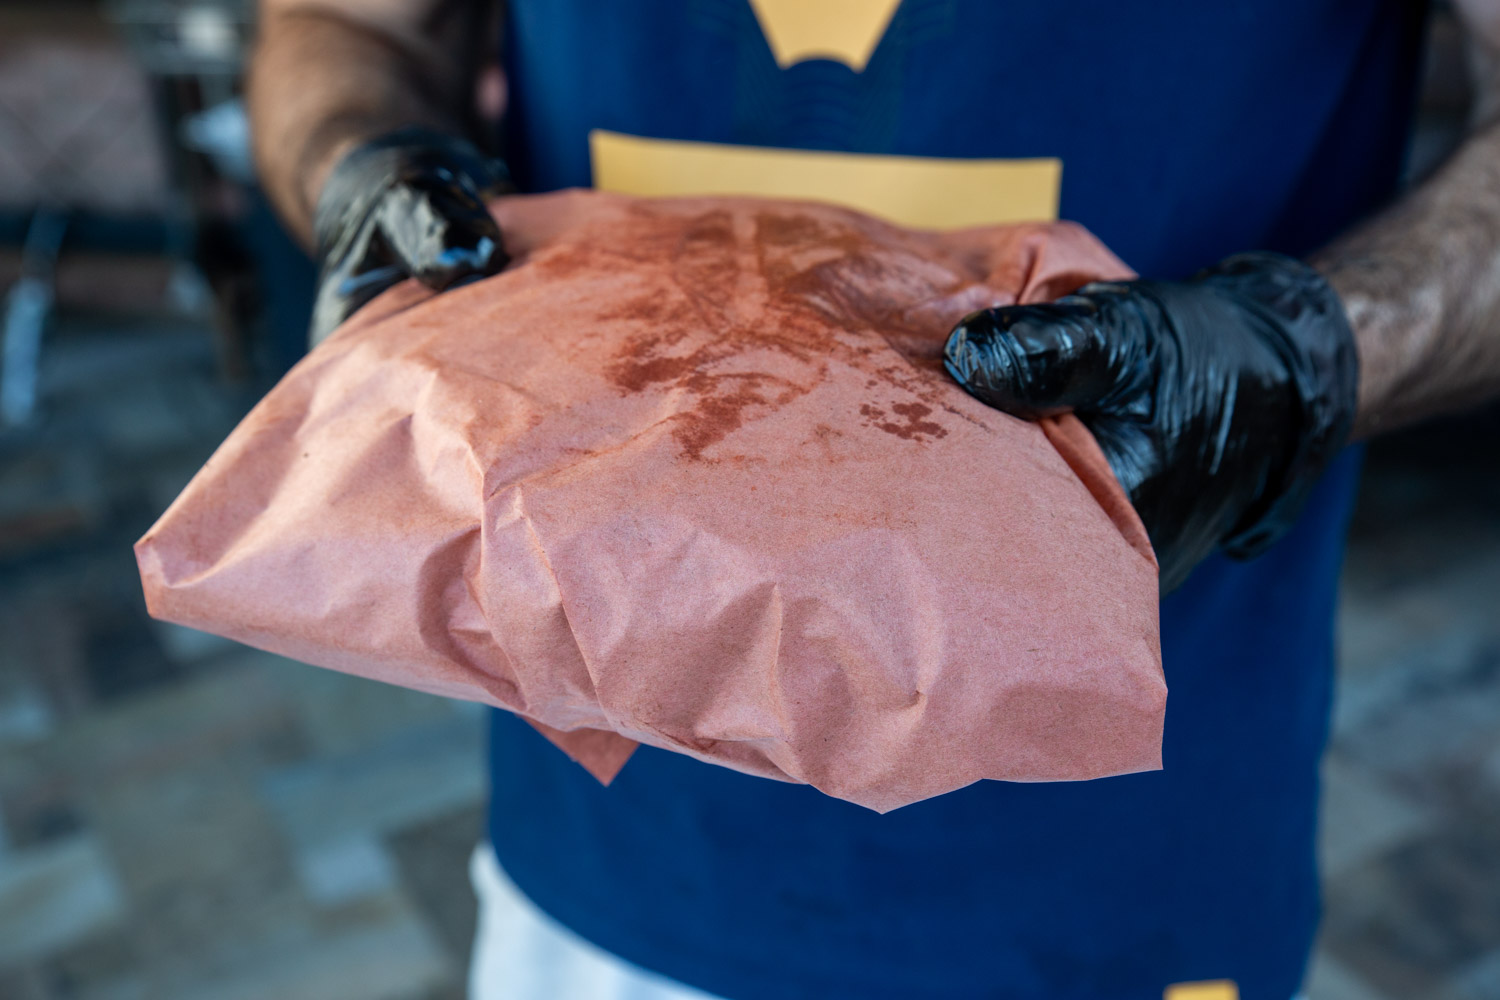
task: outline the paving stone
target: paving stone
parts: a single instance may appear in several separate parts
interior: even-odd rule
[[[86,706],[91,699],[84,663],[84,643],[77,608],[53,600],[32,596],[0,602],[0,634],[5,638],[0,644],[0,690],[10,697],[29,698],[36,697],[45,702],[50,725]]]
[[[1387,784],[1364,768],[1339,755],[1330,755],[1324,764],[1320,854],[1320,865],[1325,878],[1334,878],[1430,828],[1436,820],[1433,814]]]
[[[118,386],[150,379],[168,380],[211,415],[216,411],[227,421],[246,408],[240,393],[216,377],[214,333],[193,321],[174,320],[144,311],[145,317],[114,316],[104,323],[84,323],[75,318],[47,344],[40,388],[48,395],[65,398],[71,406],[87,406],[114,392]],[[105,269],[127,277],[131,271],[150,272],[156,284],[163,287],[178,264],[165,258],[97,257],[81,251],[67,254],[59,264],[59,286],[72,275],[75,281],[98,281]],[[212,427],[199,427],[191,445],[196,451],[211,443]],[[66,291],[59,287],[60,300]]]
[[[428,694],[319,668],[260,651],[245,651],[235,661],[270,673],[303,723],[312,754],[323,756],[350,755],[380,743],[393,736],[425,723],[444,727],[465,704]],[[461,728],[473,728],[461,723]]]
[[[87,616],[84,631],[84,663],[93,698],[102,703],[125,697],[135,697],[152,688],[168,684],[183,676],[182,668],[162,650],[148,621],[122,607],[94,608]]]
[[[1340,683],[1335,714],[1336,731],[1350,731],[1377,719],[1384,712],[1404,709],[1410,698],[1448,685],[1470,683],[1466,678],[1488,660],[1500,659],[1500,620],[1494,615],[1500,589],[1500,547],[1499,543],[1438,574],[1436,579],[1409,579],[1398,594],[1375,599],[1346,594],[1341,613]]]
[[[293,756],[296,721],[280,692],[267,678],[253,671],[227,669],[190,678],[146,696],[108,706],[71,721],[43,745],[0,755],[0,793],[37,781],[66,779],[76,784],[111,789],[140,777],[195,765],[202,761],[237,755],[273,766]]]
[[[0,827],[4,828],[0,840],[0,859],[6,851],[29,849],[82,832],[83,824],[77,810],[72,788],[60,781],[26,786],[0,801]]]
[[[338,840],[309,846],[297,853],[296,864],[301,883],[310,900],[319,906],[330,907],[344,905],[357,900],[391,891],[398,882],[395,862],[383,844],[373,836],[357,835]]]
[[[62,1000],[150,1000],[141,971],[141,958],[132,933],[132,922],[128,919],[103,932],[93,935],[50,958],[44,968],[49,992]]]
[[[216,971],[214,976],[170,982],[158,995],[164,1000],[408,1000],[455,981],[459,973],[443,953],[422,920],[396,895],[389,904],[334,929],[313,929],[295,938],[281,938],[246,949],[236,962]]]
[[[104,400],[105,404],[97,418],[102,442],[117,455],[129,457],[197,446],[200,439],[199,422],[204,416],[193,395],[177,391],[157,377],[130,381],[116,386]]]
[[[270,774],[263,783],[264,794],[291,842],[301,850],[337,842],[352,836],[390,833],[481,801],[486,793],[483,765],[482,727],[464,716],[450,713],[447,717],[404,730],[361,752],[319,758]]]
[[[1500,945],[1496,949],[1470,963],[1459,971],[1450,994],[1451,1000],[1495,1000],[1500,997]]]
[[[1372,769],[1382,771],[1420,798],[1436,787],[1433,780],[1440,772],[1481,767],[1500,727],[1500,648],[1487,648],[1478,652],[1469,672],[1462,675],[1421,675],[1410,678],[1402,709],[1381,712],[1357,728],[1340,734],[1339,749]]]
[[[1388,660],[1381,668],[1341,682],[1336,690],[1333,729],[1339,737],[1382,728],[1393,717],[1414,716],[1414,703],[1439,695],[1441,687],[1459,688],[1468,683],[1463,677],[1464,672],[1474,670],[1477,663],[1491,655],[1494,641],[1491,637],[1469,633],[1451,634],[1437,639],[1413,656]]]
[[[0,555],[11,555],[51,543],[62,537],[77,535],[97,526],[104,514],[104,502],[87,453],[81,450],[16,453],[6,449],[0,452]]]
[[[46,956],[123,918],[125,903],[117,877],[98,840],[87,834],[28,850],[10,852],[0,866],[0,970]]]
[[[1500,848],[1492,822],[1440,826],[1430,835],[1406,843],[1359,868],[1328,881],[1323,943],[1329,954],[1390,995],[1397,998],[1437,996],[1460,968],[1469,966],[1495,949],[1500,935]]]
[[[36,684],[21,683],[8,691],[0,690],[0,746],[33,743],[46,737],[53,731],[55,719],[51,704]]]
[[[465,1000],[468,996],[466,983],[459,981],[440,986],[425,992],[418,996],[412,998],[412,1000]]]
[[[99,984],[88,989],[61,994],[69,1000],[154,1000],[145,982],[138,977],[132,976]]]
[[[1338,961],[1321,954],[1314,959],[1304,987],[1305,1000],[1389,1000],[1387,998]]]
[[[198,663],[222,655],[238,652],[243,648],[232,640],[206,632],[167,622],[153,621],[151,625],[161,647],[169,658],[176,664]]]
[[[247,954],[309,940],[316,925],[316,909],[300,889],[287,847],[255,794],[250,776],[210,761],[197,771],[174,770],[123,785],[117,794],[93,796],[89,809],[97,824],[109,831],[136,922],[132,925],[130,943],[140,975],[152,999],[193,993],[178,991],[182,984],[212,981],[242,966]]]
[[[49,988],[44,971],[37,967],[33,966],[8,972],[0,971],[0,996],[8,1000],[59,1000],[58,995]]]
[[[468,877],[468,857],[485,833],[485,808],[479,803],[407,828],[391,837],[389,843],[400,868],[402,885],[426,917],[438,937],[460,968],[468,967],[477,921],[477,905]]]
[[[1487,756],[1482,770],[1484,777],[1492,786],[1491,794],[1500,793],[1500,738],[1497,738],[1496,746]]]
[[[141,967],[166,971],[221,960],[223,950],[269,926],[294,930],[310,909],[297,884],[285,844],[257,793],[260,768],[285,763],[280,731],[291,720],[274,687],[251,672],[239,671],[208,677],[77,721],[56,739],[23,754],[0,755],[0,788],[18,791],[55,784],[71,788],[90,828],[103,832],[134,916],[132,945]]]

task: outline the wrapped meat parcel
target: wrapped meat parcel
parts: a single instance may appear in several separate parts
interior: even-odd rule
[[[954,321],[984,305],[1052,299],[1092,279],[1128,276],[1126,268],[1082,228],[1059,224],[918,233],[830,206],[730,198],[653,200],[578,191],[503,199],[493,205],[515,263],[501,275],[435,296],[410,281],[375,300],[302,361],[245,419],[136,548],[151,614],[329,668],[519,712],[604,781],[640,742],[761,776],[794,780],[883,812],[982,779],[1083,780],[1159,767],[1165,693],[1158,646],[1156,568],[1145,533],[1093,440],[1073,417],[1028,424],[974,402],[943,373],[939,351]]]

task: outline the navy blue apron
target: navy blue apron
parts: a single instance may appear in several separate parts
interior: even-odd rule
[[[1314,851],[1318,762],[1328,731],[1337,579],[1358,457],[1349,453],[1329,472],[1295,530],[1266,555],[1246,564],[1211,558],[1161,608],[1168,700],[1164,771],[1089,782],[1027,785],[987,782],[881,816],[802,787],[758,779],[643,747],[607,790],[514,716],[493,718],[491,838],[503,868],[538,905],[580,935],[634,963],[733,1000],[971,998],[1159,1000],[1172,983],[1231,980],[1244,1000],[1286,1000],[1299,989],[1319,911]],[[524,190],[591,184],[591,130],[664,140],[943,158],[1060,159],[1060,216],[1084,223],[1142,275],[1179,277],[1239,249],[1307,253],[1392,195],[1404,149],[1422,10],[1398,0],[1071,0],[902,0],[868,45],[783,32],[786,3],[727,0],[509,0],[505,55],[510,81],[506,152]]]

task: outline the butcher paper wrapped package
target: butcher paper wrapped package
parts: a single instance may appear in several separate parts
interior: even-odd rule
[[[136,548],[151,613],[311,663],[519,713],[605,781],[642,742],[757,775],[809,783],[830,794],[885,811],[983,779],[1078,780],[1159,767],[1165,692],[1158,648],[1156,567],[1144,532],[1091,437],[1072,417],[1031,425],[970,399],[942,370],[939,351],[952,324],[980,306],[1055,298],[1092,279],[1129,273],[1101,244],[1075,225],[1031,225],[941,233],[910,231],[835,207],[729,198],[648,201],[577,191],[502,199],[494,207],[515,263],[501,275],[435,296],[411,281],[375,300],[300,363],[245,419]]]

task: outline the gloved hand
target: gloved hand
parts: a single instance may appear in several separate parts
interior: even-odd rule
[[[407,127],[370,141],[350,151],[335,165],[320,193],[313,223],[321,270],[309,340],[316,345],[354,311],[391,286],[410,276],[437,290],[499,272],[508,263],[498,227],[485,206],[484,197],[510,189],[508,173],[501,162],[483,156],[466,141],[419,127]]]
[[[1350,434],[1356,405],[1358,362],[1353,335],[1337,294],[1316,271],[1299,262],[1272,253],[1238,254],[1182,283],[1139,281],[1093,284],[1051,304],[994,308],[969,315],[954,329],[944,350],[948,370],[976,399],[1027,419],[1071,410],[1089,427],[1143,520],[1160,564],[1162,594],[1179,586],[1193,567],[1218,546],[1236,558],[1257,555],[1288,530],[1318,478]]]

